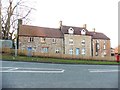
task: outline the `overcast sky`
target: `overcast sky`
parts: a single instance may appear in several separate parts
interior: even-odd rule
[[[59,25],[59,21],[62,20],[64,25],[68,25],[81,27],[84,25],[82,24],[87,24],[87,29],[90,31],[92,31],[92,28],[96,28],[96,32],[101,32],[105,34],[109,37],[110,37],[111,41],[111,45],[112,47],[116,47],[118,44],[118,1],[120,0],[33,0],[34,4],[34,8],[36,9],[32,14],[32,19],[31,24],[36,26],[53,27],[58,27]]]
[[[92,28],[96,28],[96,32],[101,32],[105,34],[109,37],[110,37],[111,41],[111,47],[116,47],[118,44],[118,1],[120,1],[120,0],[25,0],[30,3],[27,3],[30,7],[34,7],[36,10],[33,11],[30,16],[31,18],[31,20],[29,24],[36,26],[50,27],[54,28],[59,27],[59,21],[62,20],[64,25],[69,25],[74,26],[81,27],[84,25],[82,24],[87,24],[87,29],[90,31],[92,31]]]

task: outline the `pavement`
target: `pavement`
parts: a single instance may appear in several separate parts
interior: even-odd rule
[[[6,61],[0,61],[1,64],[2,62],[2,66],[0,68],[0,73],[2,73],[2,77],[0,77],[0,80],[2,80],[2,88],[118,88],[118,72],[120,72],[117,65],[90,65],[72,64],[55,64],[43,63],[25,62]]]

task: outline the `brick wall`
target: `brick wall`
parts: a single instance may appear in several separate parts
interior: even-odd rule
[[[106,56],[110,56],[111,54],[111,53],[110,49],[111,51],[110,46],[110,40],[97,39],[93,39],[93,44],[92,42],[93,50],[93,56],[102,56],[102,57]],[[96,46],[96,43],[98,43],[98,46]],[[96,51],[96,49],[97,49],[97,50]],[[96,52],[97,52],[97,53],[96,54]]]

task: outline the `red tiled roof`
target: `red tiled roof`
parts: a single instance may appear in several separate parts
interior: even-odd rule
[[[34,36],[38,37],[36,36],[42,37],[55,38],[62,38],[63,36],[60,30],[58,29],[53,28],[41,27],[34,26],[24,25],[20,25],[19,30],[19,36]]]
[[[57,28],[53,28],[41,27],[34,26],[24,25],[20,25],[19,32],[19,36],[36,36],[37,38],[37,36],[41,37],[56,38],[63,38],[64,36],[64,34],[68,34],[68,30],[69,28],[73,28],[74,30],[74,34],[77,35],[81,35],[81,30],[84,30],[82,29],[86,30],[86,35],[92,36],[93,39],[101,39],[110,40],[110,38],[105,35],[105,34],[97,32],[90,32],[86,29],[82,27],[67,26],[63,25],[62,24],[61,30]]]

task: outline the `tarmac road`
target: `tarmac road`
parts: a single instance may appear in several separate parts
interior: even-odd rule
[[[78,65],[72,64],[58,64],[40,63],[26,62],[22,62],[6,61],[0,61],[1,62],[2,62],[2,66],[0,70],[1,70],[0,72],[2,72],[2,88],[118,88],[118,71],[119,73],[118,66],[116,65],[84,65],[76,64]],[[1,76],[0,78],[1,80]]]

